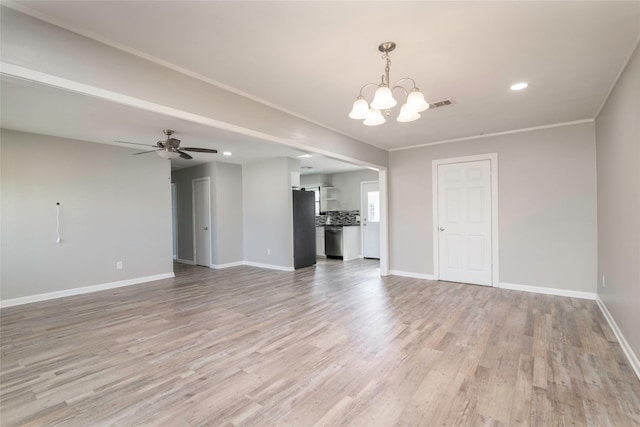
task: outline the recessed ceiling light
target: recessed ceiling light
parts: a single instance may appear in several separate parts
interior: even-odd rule
[[[310,158],[313,156],[310,154],[303,154],[298,156],[300,158]]]
[[[232,154],[231,152],[227,151],[226,151],[222,153],[224,156],[231,156]]]
[[[520,83],[516,83],[510,86],[510,88],[512,91],[516,91],[524,89],[528,87],[528,83],[524,82],[518,82]]]

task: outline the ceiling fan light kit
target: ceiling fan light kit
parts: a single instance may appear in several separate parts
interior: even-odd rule
[[[180,157],[180,153],[176,151],[169,151],[169,149],[163,149],[165,150],[161,150],[157,151],[157,154],[161,157],[167,159],[172,159]]]
[[[375,126],[385,123],[385,117],[390,116],[392,107],[393,108],[397,105],[397,101],[393,96],[393,90],[401,90],[405,95],[405,102],[402,106],[399,114],[397,118],[397,122],[410,122],[418,119],[422,116],[419,113],[429,108],[429,104],[425,101],[424,96],[416,85],[414,80],[410,78],[401,78],[391,86],[389,77],[391,64],[389,53],[395,49],[396,45],[394,42],[386,42],[379,45],[378,49],[385,54],[381,57],[386,61],[385,70],[385,74],[382,75],[380,84],[368,83],[362,87],[349,115],[351,119],[364,120],[363,124],[369,126]],[[370,86],[377,86],[373,100],[369,106],[362,93],[364,89]],[[399,83],[411,82],[412,86],[409,90]]]

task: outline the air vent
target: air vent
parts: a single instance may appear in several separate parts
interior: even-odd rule
[[[310,170],[314,168],[310,166],[309,166],[301,166],[300,169],[303,170]]]
[[[437,108],[452,105],[453,103],[451,99],[449,98],[442,100],[431,103],[429,105],[430,108]]]

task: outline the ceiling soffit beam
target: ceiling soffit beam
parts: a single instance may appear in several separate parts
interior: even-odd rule
[[[3,29],[2,46],[2,74],[39,83],[202,124],[321,154],[360,165],[386,169],[388,162],[388,151],[378,148],[202,81],[37,19],[3,6],[0,18]]]

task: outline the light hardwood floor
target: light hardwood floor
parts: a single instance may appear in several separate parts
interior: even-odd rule
[[[152,426],[274,426],[431,426],[454,425],[471,426],[640,425],[640,385],[596,304],[591,301],[450,283],[395,277],[380,278],[374,260],[330,261],[291,273],[240,266],[219,271],[176,264],[177,278],[1,310],[1,426],[91,426],[95,425]]]

